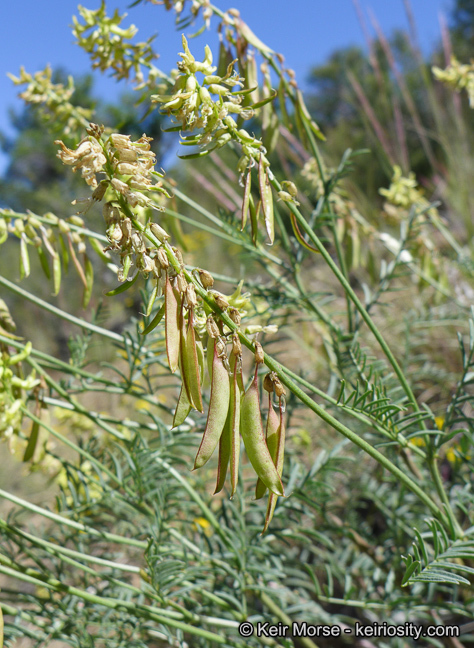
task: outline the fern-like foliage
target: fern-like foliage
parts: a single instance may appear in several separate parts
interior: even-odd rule
[[[469,537],[474,534],[474,527],[467,531],[467,539],[454,541],[450,540],[445,530],[436,519],[426,520],[430,531],[422,534],[415,527],[416,540],[413,544],[413,555],[403,556],[406,565],[406,569],[402,582],[403,587],[416,583],[445,583],[454,585],[463,584],[470,585],[470,581],[459,573],[474,575],[474,567],[470,566],[465,562],[474,561],[474,539]],[[428,546],[427,540],[431,543]]]

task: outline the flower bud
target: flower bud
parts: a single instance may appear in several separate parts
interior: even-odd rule
[[[157,224],[152,222],[149,226],[152,233],[162,244],[164,242],[171,237],[168,235],[166,231]]]
[[[59,230],[62,234],[66,234],[70,232],[70,228],[68,224],[64,220],[60,219],[58,223],[58,226]]]

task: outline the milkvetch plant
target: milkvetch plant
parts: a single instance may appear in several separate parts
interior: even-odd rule
[[[472,617],[472,485],[474,326],[465,279],[473,269],[470,251],[455,239],[446,217],[423,194],[414,177],[395,166],[377,227],[356,207],[345,180],[357,158],[349,149],[337,167],[328,166],[319,147],[324,137],[308,112],[293,72],[285,67],[284,60],[255,35],[236,10],[223,11],[206,0],[164,3],[162,10],[174,10],[181,30],[202,17],[202,31],[218,19],[222,45],[218,57],[206,45],[202,62],[184,34],[176,72],[159,71],[152,40],[135,44],[136,27],[123,25],[124,15],[80,7],[73,32],[95,67],[132,82],[140,102],[163,117],[165,129],[188,149],[173,179],[156,168],[159,155],[150,136],[135,137],[99,123],[71,102],[73,83],[66,89],[54,82],[50,71],[35,76],[22,71],[15,84],[29,84],[22,98],[44,112],[53,131],[55,113],[65,135],[54,135],[58,159],[84,181],[85,195],[75,196],[70,217],[0,209],[0,243],[16,248],[22,280],[31,281],[40,267],[54,296],[62,293],[69,264],[75,269],[83,288],[82,312],[71,312],[0,275],[5,301],[0,301],[0,434],[26,465],[52,475],[56,500],[38,502],[0,486],[0,495],[17,513],[0,521],[4,547],[0,553],[0,574],[18,587],[0,593],[7,643],[25,635],[38,644],[58,640],[74,645],[261,646],[262,637],[241,638],[237,629],[243,620],[343,624],[378,621],[450,624]],[[7,295],[14,295],[83,333],[70,341],[67,360],[20,337],[9,311]],[[133,319],[123,330],[110,325],[102,304],[118,304],[122,294],[132,297]],[[221,273],[219,251],[245,261],[237,277]],[[458,337],[459,357],[439,344],[438,331]],[[314,648],[318,641],[286,637],[281,645]],[[43,520],[45,531],[21,518],[21,510]],[[445,464],[453,452],[463,460]],[[397,316],[385,315],[393,303]]]

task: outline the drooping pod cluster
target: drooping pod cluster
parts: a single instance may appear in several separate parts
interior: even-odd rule
[[[182,425],[192,409],[204,413],[202,391],[206,363],[210,382],[210,396],[206,424],[194,464],[194,469],[204,466],[217,448],[219,454],[216,493],[222,490],[230,466],[231,496],[237,488],[241,438],[260,485],[256,488],[270,491],[265,529],[273,513],[277,496],[285,496],[281,480],[284,435],[281,410],[279,427],[268,422],[266,439],[262,421],[258,383],[258,366],[264,362],[263,350],[257,341],[254,346],[256,365],[254,378],[245,392],[242,374],[242,349],[239,334],[242,319],[250,302],[248,294],[241,294],[241,283],[233,295],[227,296],[215,290],[213,276],[205,270],[197,269],[190,274],[186,272],[181,252],[168,244],[169,235],[158,223],[143,222],[141,211],[152,202],[147,193],[153,190],[164,193],[160,182],[150,183],[155,161],[146,135],[134,143],[126,136],[116,134],[103,138],[103,128],[91,124],[88,134],[75,150],[67,149],[61,141],[59,156],[65,164],[74,165],[73,170],[80,169],[85,180],[92,190],[92,197],[86,201],[85,211],[92,202],[104,201],[103,209],[109,250],[118,252],[120,258],[119,279],[123,284],[106,295],[113,295],[126,289],[141,273],[153,279],[154,287],[145,314],[150,316],[156,297],[163,295],[163,304],[142,333],[147,334],[155,328],[164,316],[166,355],[171,372],[181,371],[182,385],[173,420],[173,428]],[[273,331],[275,327],[248,326],[246,332]],[[138,271],[132,281],[126,281],[133,265]],[[226,326],[224,312],[227,316],[234,326]],[[96,174],[103,174],[106,178],[98,181]],[[204,347],[207,336],[207,364]],[[273,383],[282,388],[275,375]],[[275,443],[274,434],[283,441]],[[260,168],[265,168],[261,156]]]
[[[258,477],[257,496],[262,497],[268,488],[270,492],[264,532],[272,518],[278,496],[285,496],[281,478],[283,463],[285,434],[283,417],[284,407],[284,388],[275,373],[268,374],[264,384],[267,391],[275,392],[279,399],[280,415],[276,416],[269,393],[269,411],[266,436],[263,429],[258,382],[258,366],[264,362],[263,350],[259,342],[255,343],[256,368],[251,384],[245,392],[242,371],[242,347],[237,331],[231,333],[231,349],[228,357],[226,338],[222,324],[216,322],[213,316],[209,315],[206,320],[207,344],[207,367],[211,385],[209,407],[206,424],[194,464],[194,469],[204,466],[218,447],[218,469],[215,493],[222,491],[230,466],[231,497],[235,494],[238,478],[241,439],[243,440],[248,458]],[[180,364],[183,376],[183,383],[174,419],[174,426],[181,424],[193,408],[202,411],[196,402],[198,392],[193,393],[189,378],[200,370],[197,358],[190,368],[184,358],[193,358],[192,349],[186,346],[190,344],[197,348],[196,338],[190,338],[188,331],[191,325],[188,317],[187,327],[180,321],[177,328],[181,337],[179,343],[174,337],[170,338],[171,347],[184,350]],[[169,319],[174,323],[177,310],[174,296],[170,295]],[[240,325],[240,314],[237,308],[229,308],[227,303],[228,314],[236,324]],[[225,306],[221,295],[220,303]]]

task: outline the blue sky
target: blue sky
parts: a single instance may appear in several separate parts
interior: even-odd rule
[[[322,63],[336,49],[354,44],[365,47],[365,41],[352,0],[215,0],[215,4],[224,10],[234,6],[240,10],[242,18],[266,44],[285,55],[287,65],[295,70],[299,81],[303,86],[311,65]],[[9,107],[20,107],[21,103],[16,97],[18,90],[6,76],[7,71],[16,75],[23,64],[28,72],[35,72],[49,63],[54,67],[63,66],[74,75],[89,71],[87,55],[75,45],[70,28],[73,14],[77,13],[77,3],[66,0],[49,0],[42,2],[35,0],[20,0],[16,3],[2,2],[0,26],[0,131],[11,134],[8,115]],[[165,72],[176,65],[177,52],[181,50],[180,35],[175,28],[173,15],[162,7],[147,3],[127,10],[132,0],[107,0],[109,14],[116,7],[123,13],[129,11],[124,26],[133,23],[140,29],[136,40],[143,40],[156,33],[155,49],[161,54],[158,64]],[[439,15],[443,14],[447,19],[454,0],[411,0],[422,49],[427,54],[440,38]],[[359,0],[370,31],[374,33],[369,16],[374,15],[386,34],[397,28],[408,28],[403,0]],[[123,87],[99,73],[95,73],[95,93],[112,101],[118,100]],[[192,50],[200,58],[204,44],[216,45],[215,33],[207,32],[193,43]],[[83,0],[83,4],[92,10],[98,8],[101,0]],[[0,173],[5,168],[6,158],[0,154]]]

